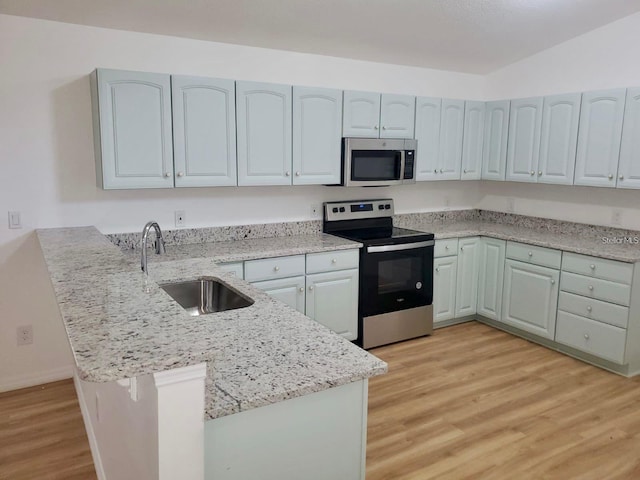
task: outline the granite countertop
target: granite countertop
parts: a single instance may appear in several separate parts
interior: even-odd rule
[[[603,228],[584,224],[567,224],[573,226],[570,231],[553,231],[542,228],[532,222],[524,222],[524,224],[505,224],[483,219],[451,222],[426,221],[421,219],[418,214],[402,215],[395,223],[399,226],[434,233],[436,239],[476,236],[485,236],[535,245],[559,250],[631,263],[640,262],[640,232],[633,232],[627,233],[631,239],[631,243],[617,243],[613,240],[606,241],[602,238],[611,239],[620,239],[620,234],[610,232]],[[633,239],[638,237],[637,244]]]
[[[204,251],[214,246],[173,246],[175,257],[159,263],[150,255],[149,279],[139,270],[138,259],[126,256],[93,227],[37,230],[80,378],[101,383],[207,362],[206,397],[206,417],[210,419],[269,404],[385,373],[387,368],[385,363],[321,325],[218,267],[216,261],[220,262],[348,248],[357,248],[359,244],[323,235],[314,235],[230,242],[209,259]],[[192,318],[159,287],[158,283],[188,280],[202,276],[216,277],[256,301],[251,307]],[[258,254],[250,252],[252,245],[262,247]]]

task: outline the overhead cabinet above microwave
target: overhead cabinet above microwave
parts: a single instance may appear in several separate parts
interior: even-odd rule
[[[415,96],[383,94],[368,92],[344,91],[343,137],[394,138],[414,138],[415,109]]]

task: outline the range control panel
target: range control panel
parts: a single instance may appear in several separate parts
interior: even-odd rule
[[[324,217],[325,221],[332,221],[386,217],[391,217],[394,213],[393,199],[379,199],[377,200],[364,200],[341,202],[328,202],[324,203]]]

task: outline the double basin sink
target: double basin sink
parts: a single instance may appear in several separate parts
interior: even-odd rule
[[[160,287],[180,305],[186,310],[189,315],[196,316],[242,308],[247,307],[253,304],[253,300],[225,284],[218,279],[204,277],[196,280],[173,283],[161,284]]]

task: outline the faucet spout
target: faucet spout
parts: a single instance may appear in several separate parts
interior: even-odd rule
[[[156,254],[161,254],[166,253],[166,247],[159,224],[154,221],[149,221],[144,227],[142,233],[141,250],[141,268],[144,273],[148,275],[147,254],[147,246],[149,233],[152,227],[155,231],[156,235],[156,240],[154,244]]]

